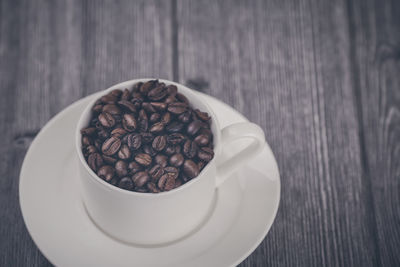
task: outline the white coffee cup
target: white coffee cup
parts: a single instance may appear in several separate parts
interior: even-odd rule
[[[99,93],[88,105],[83,112],[77,125],[75,137],[76,141],[76,149],[79,159],[79,167],[83,201],[88,214],[97,226],[112,237],[125,242],[143,245],[158,245],[170,242],[183,237],[195,229],[206,220],[212,206],[217,189],[232,172],[262,151],[265,141],[264,132],[259,126],[253,123],[247,122],[233,124],[221,129],[214,112],[198,93],[180,84],[165,80],[158,79],[162,83],[176,85],[179,92],[185,95],[189,100],[192,106],[208,113],[212,119],[211,129],[213,133],[214,143],[214,157],[204,168],[197,177],[179,187],[167,192],[155,193],[141,193],[124,190],[110,184],[98,177],[89,167],[82,153],[81,135],[80,130],[86,127],[89,123],[91,115],[91,109],[98,98],[115,89],[131,88],[135,83],[149,81],[151,79],[137,79],[115,85],[106,90]],[[225,145],[242,138],[247,138],[251,140],[250,144],[239,152],[222,161],[221,153]]]

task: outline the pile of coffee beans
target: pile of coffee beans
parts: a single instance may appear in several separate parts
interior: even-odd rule
[[[157,80],[151,80],[144,83],[137,83],[129,90],[116,89],[98,99],[92,109],[92,116],[88,127],[81,130],[83,155],[91,169],[102,179],[111,184],[127,190],[146,193],[155,193],[171,190],[198,176],[200,172],[214,156],[213,145],[213,135],[210,128],[211,119],[208,114],[192,107],[189,101],[183,94],[179,93],[176,86],[163,84]]]

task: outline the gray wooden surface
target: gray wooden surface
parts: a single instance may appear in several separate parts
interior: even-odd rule
[[[51,1],[30,1],[0,0],[0,266],[47,266],[51,264],[37,250],[24,225],[18,203],[18,178],[22,161],[32,139],[50,118],[67,106],[82,97],[121,81],[142,77],[156,77],[174,80],[216,97],[236,108],[252,121],[261,125],[276,156],[280,170],[282,187],[281,202],[276,220],[264,241],[240,266],[400,266],[400,1],[359,0],[245,1],[186,1],[182,0],[160,1],[86,1],[73,0]]]

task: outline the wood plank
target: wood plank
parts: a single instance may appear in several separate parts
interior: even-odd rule
[[[261,125],[266,133],[266,137],[276,156],[281,173],[282,191],[281,202],[276,221],[266,239],[241,266],[374,266],[378,260],[374,237],[374,216],[371,212],[371,195],[363,176],[357,112],[354,103],[353,80],[351,64],[349,57],[350,47],[346,1],[261,1],[178,1],[178,19],[179,80],[184,83],[199,85],[199,89],[224,101],[241,111],[252,121]]]
[[[359,109],[358,113],[362,130],[362,145],[366,153],[364,160],[365,170],[365,175],[371,179],[371,189],[376,220],[376,235],[378,251],[380,256],[379,265],[384,266],[400,266],[400,210],[399,206],[400,194],[400,66],[400,1],[377,1],[371,0],[369,1],[355,1],[349,2],[349,8],[352,28],[351,29],[354,45],[353,53],[354,71],[358,81],[353,85],[359,98],[358,105]]]
[[[50,265],[34,245],[25,228],[19,208],[18,195],[18,177],[23,158],[31,141],[41,127],[53,116],[69,104],[90,93],[104,89],[115,83],[136,77],[153,76],[172,79],[170,3],[158,1],[131,1],[127,0],[114,2],[108,1],[0,1],[0,87],[2,94],[0,101],[0,128],[2,135],[0,142],[0,219],[0,266],[7,266],[11,263],[16,266],[46,266]]]

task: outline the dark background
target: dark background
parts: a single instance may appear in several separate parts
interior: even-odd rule
[[[400,1],[359,0],[245,1],[120,1],[29,1],[1,0],[0,6],[0,266],[50,266],[33,243],[24,225],[18,203],[18,178],[22,161],[31,141],[46,122],[65,107],[84,96],[131,78],[156,77],[174,80],[216,97],[236,108],[252,121],[261,125],[278,161],[281,174],[282,191],[280,207],[275,222],[263,243],[239,266],[400,266]]]

